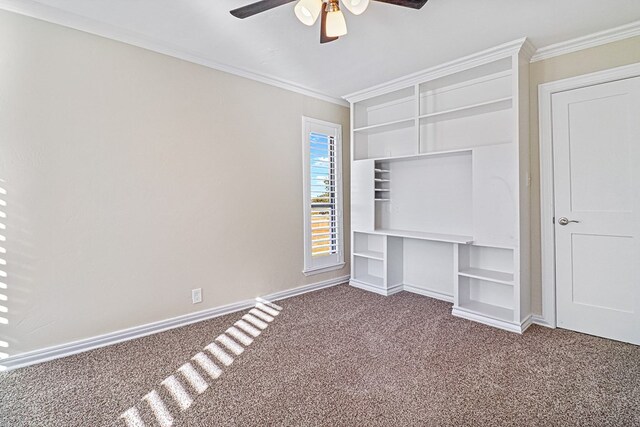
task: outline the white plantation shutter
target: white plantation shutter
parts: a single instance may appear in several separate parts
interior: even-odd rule
[[[340,143],[341,131],[341,126],[307,118],[303,118],[304,175],[305,227],[305,272],[318,272],[333,268],[338,268],[344,265],[342,233],[342,217]]]
[[[335,154],[335,137],[311,132],[310,137],[310,196],[311,212],[310,221],[312,252],[313,257],[330,255],[337,252],[338,237],[337,220]]]

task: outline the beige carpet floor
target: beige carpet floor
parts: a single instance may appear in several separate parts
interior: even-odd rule
[[[571,332],[532,326],[523,337],[450,316],[450,304],[403,292],[386,298],[343,285],[277,302],[283,310],[254,337],[238,356],[217,338],[246,314],[248,310],[178,329],[6,373],[0,374],[0,426],[33,426],[222,426],[603,426],[640,426],[640,347]],[[213,342],[235,360],[227,367],[206,346]],[[191,358],[201,352],[222,371],[206,370]],[[176,381],[184,391],[182,397],[175,387]],[[183,368],[188,361],[193,370]]]

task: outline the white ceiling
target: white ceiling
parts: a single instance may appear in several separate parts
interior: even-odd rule
[[[291,3],[243,20],[230,16],[229,10],[251,3],[256,0],[19,0],[34,4],[38,3],[140,34],[150,40],[209,60],[283,80],[330,96],[337,97],[527,35],[537,48],[640,20],[640,0],[430,0],[420,11],[373,1],[368,10],[360,16],[354,16],[345,10],[349,34],[337,41],[323,45],[319,45],[319,24],[309,28],[296,20]]]

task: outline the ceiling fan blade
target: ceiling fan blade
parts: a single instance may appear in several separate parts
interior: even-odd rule
[[[327,36],[326,31],[326,27],[327,11],[325,10],[324,3],[321,11],[321,15],[320,42],[322,44],[334,41],[338,39],[340,37],[331,37]]]
[[[279,6],[295,1],[296,0],[263,0],[229,11],[232,15],[238,18],[243,19]]]
[[[417,9],[421,8],[426,4],[428,0],[375,0],[375,1],[406,7]]]

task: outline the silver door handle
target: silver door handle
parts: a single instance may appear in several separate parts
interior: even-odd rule
[[[558,220],[558,224],[565,226],[569,224],[570,223],[578,223],[581,221],[573,220],[569,220],[568,218],[564,217],[560,217]]]

